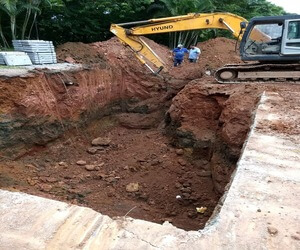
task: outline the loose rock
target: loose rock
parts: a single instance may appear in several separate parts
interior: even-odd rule
[[[278,230],[274,227],[269,226],[267,229],[268,229],[269,235],[270,233],[273,237],[274,236],[278,234]]]
[[[197,206],[196,211],[198,213],[204,214],[207,209],[207,207],[202,207],[198,208]]]
[[[97,137],[99,138],[95,138],[92,142],[92,145],[95,146],[109,146],[111,142],[111,139],[109,138]]]
[[[181,159],[179,159],[178,162],[181,166],[186,166],[186,164],[185,160]]]
[[[40,190],[46,192],[47,192],[51,191],[52,187],[52,185],[45,184],[41,184],[40,186]]]
[[[183,155],[184,154],[184,150],[182,149],[176,149],[176,151],[175,151],[177,155]]]
[[[202,171],[198,173],[198,176],[203,177],[211,177],[212,173],[211,171]]]
[[[65,62],[73,64],[77,63],[76,62],[72,57],[69,56],[65,58]]]
[[[77,165],[82,166],[86,165],[87,163],[87,162],[83,160],[80,160],[76,162]]]
[[[67,167],[69,165],[67,163],[62,161],[63,162],[59,162],[58,165],[60,166]]]
[[[96,170],[96,166],[94,165],[86,165],[85,168],[87,171],[95,171]]]
[[[139,191],[139,184],[137,183],[129,183],[126,187],[126,191],[129,192],[135,192]]]
[[[89,154],[93,154],[92,155],[97,153],[98,149],[95,147],[91,147],[87,149],[87,151]]]

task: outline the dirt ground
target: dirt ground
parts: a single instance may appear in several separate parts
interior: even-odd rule
[[[178,227],[188,230],[196,230],[203,228],[218,202],[231,175],[250,126],[252,116],[260,96],[265,90],[274,91],[286,91],[291,88],[282,83],[262,85],[258,84],[234,85],[218,85],[210,75],[218,68],[228,63],[240,63],[238,55],[234,50],[235,41],[223,38],[218,38],[199,44],[202,54],[198,63],[192,64],[186,62],[179,68],[172,67],[172,57],[168,48],[159,45],[149,40],[151,47],[165,59],[170,73],[163,73],[166,80],[155,80],[136,60],[132,53],[114,38],[108,41],[91,44],[68,43],[59,47],[56,52],[60,60],[91,65],[97,69],[92,72],[79,73],[71,77],[79,84],[66,91],[61,82],[60,76],[38,77],[39,85],[46,82],[42,95],[35,83],[35,78],[10,80],[10,84],[2,85],[1,89],[9,89],[12,96],[2,95],[0,109],[10,114],[18,112],[25,116],[36,120],[39,115],[52,118],[59,114],[59,122],[72,116],[78,118],[81,110],[96,106],[97,102],[106,102],[120,98],[136,98],[134,105],[117,114],[109,114],[86,125],[66,132],[56,140],[52,137],[49,143],[37,143],[31,149],[14,160],[1,156],[0,188],[28,193],[40,196],[86,206],[109,216],[128,216],[160,223],[167,221]],[[177,143],[165,128],[168,116],[176,137],[185,136]],[[24,95],[14,90],[17,80],[26,91]],[[86,97],[94,97],[94,91],[97,98],[85,103]],[[21,126],[17,118],[12,130]],[[99,95],[110,87],[112,92]],[[294,86],[292,90],[300,92],[299,86]],[[111,80],[118,83],[111,88]]]
[[[8,162],[2,166],[0,178],[2,187],[10,190],[23,192],[91,207],[97,211],[112,216],[123,216],[128,214],[133,217],[161,223],[167,220],[179,227],[191,230],[196,230],[203,226],[215,207],[219,197],[214,191],[210,173],[200,168],[196,168],[183,158],[183,150],[173,148],[166,137],[158,129],[128,129],[118,125],[117,119],[109,117],[101,120],[94,124],[88,129],[70,137],[51,144],[44,148],[36,148],[29,154],[16,161]],[[97,136],[102,136],[102,140],[109,139],[101,146],[92,146],[91,141]],[[197,207],[205,207],[208,209],[203,214],[195,212]]]

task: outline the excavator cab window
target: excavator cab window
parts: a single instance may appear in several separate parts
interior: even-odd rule
[[[295,56],[300,54],[300,19],[292,20],[286,20],[286,25],[285,23],[286,29],[284,33],[284,37],[282,45],[282,54],[285,55],[295,55]]]
[[[255,24],[252,29],[248,36],[248,38],[245,45],[244,50],[247,56],[253,56],[271,54],[279,54],[280,52],[282,38],[283,30],[283,23],[265,23],[263,24]]]
[[[288,33],[287,38],[290,39],[300,39],[300,21],[291,21],[290,23],[289,21],[288,29]]]

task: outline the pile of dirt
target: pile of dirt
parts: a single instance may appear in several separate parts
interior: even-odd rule
[[[73,42],[69,42],[62,45],[59,45],[56,49],[57,57],[59,62],[79,63],[86,64],[101,64],[105,62],[105,61],[104,57],[102,53],[94,49],[94,47],[89,44],[85,44],[80,42],[75,43]]]
[[[143,38],[155,52],[165,63],[167,74],[163,74],[167,77],[170,76],[173,78],[190,80],[199,78],[208,71],[212,74],[218,68],[229,63],[240,63],[239,55],[235,48],[236,41],[228,38],[216,38],[196,45],[201,49],[202,53],[200,59],[197,63],[188,63],[187,56],[181,67],[173,67],[173,61],[172,50],[165,46],[159,44],[147,38]],[[70,57],[79,63],[97,63],[102,60],[105,60],[107,66],[115,65],[137,72],[145,73],[146,68],[142,66],[131,50],[120,43],[121,42],[115,37],[107,41],[88,44],[78,43],[67,43],[58,47],[57,52],[60,61],[65,61]],[[154,68],[156,67],[149,63],[149,64]]]
[[[229,38],[224,38],[218,37],[220,38],[211,39],[207,41],[200,43],[197,45],[202,51],[199,62],[198,62],[200,67],[205,69],[214,71],[219,68],[227,64],[237,64],[242,62],[240,58],[238,48],[236,52],[235,48],[236,44],[236,40],[228,39]]]

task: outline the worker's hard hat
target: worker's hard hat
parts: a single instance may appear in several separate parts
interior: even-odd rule
[[[182,44],[178,44],[177,48],[178,47],[183,47],[183,45]]]

